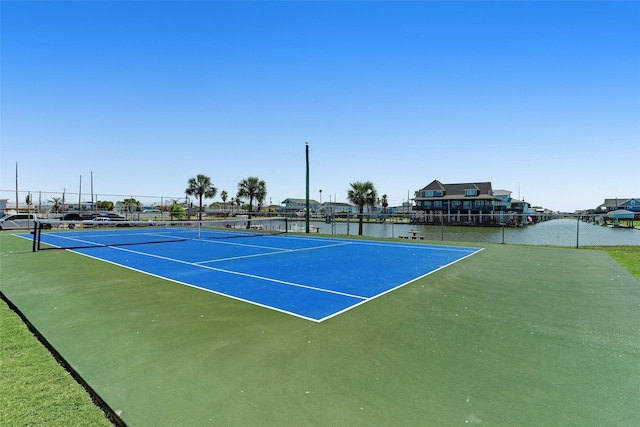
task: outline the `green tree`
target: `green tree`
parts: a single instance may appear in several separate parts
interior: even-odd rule
[[[213,198],[217,193],[217,189],[211,181],[211,178],[202,174],[198,174],[194,179],[193,177],[188,180],[188,186],[185,192],[188,195],[197,196],[199,200],[199,220],[202,220],[202,206],[203,198]]]
[[[114,207],[114,203],[111,201],[97,201],[96,206],[99,210],[108,211],[112,211]]]
[[[134,198],[131,198],[123,200],[123,204],[125,208],[125,211],[129,213],[132,217],[134,211],[135,212],[139,210],[140,210],[141,206],[141,202],[140,202]]]
[[[53,197],[47,201],[53,204],[52,209],[52,211],[56,213],[60,211],[60,207],[62,199],[62,198]]]
[[[225,218],[226,216],[226,201],[228,197],[228,192],[223,190],[221,193],[221,198],[223,202],[223,214]]]
[[[384,215],[385,214],[387,213],[387,208],[389,204],[388,202],[388,198],[386,194],[383,194],[379,202],[383,209],[383,213],[383,217],[381,221],[386,221],[386,217]]]
[[[374,207],[377,200],[377,193],[374,185],[370,181],[362,182],[357,181],[350,184],[351,188],[347,191],[347,197],[350,202],[358,206],[359,218],[359,228],[358,235],[363,235],[363,222],[364,206]]]
[[[239,182],[238,185],[237,199],[247,199],[249,200],[248,211],[250,220],[254,201],[257,201],[258,205],[262,204],[267,194],[266,182],[256,177],[249,177]]]
[[[180,220],[184,217],[185,213],[185,211],[183,207],[176,202],[174,200],[174,203],[170,206],[169,211],[171,220],[175,219]]]

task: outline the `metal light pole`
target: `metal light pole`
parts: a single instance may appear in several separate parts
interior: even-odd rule
[[[15,203],[16,201],[15,210],[17,214],[19,211],[18,207],[19,205],[19,198],[18,194],[19,192],[18,187],[19,189],[18,182],[18,164],[16,161],[16,171],[15,190]]]
[[[307,235],[310,231],[310,213],[309,190],[309,147],[308,143],[305,143],[306,150],[306,209],[305,222],[306,228],[305,228]]]

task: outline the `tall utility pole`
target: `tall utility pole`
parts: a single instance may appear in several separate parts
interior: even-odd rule
[[[306,233],[310,233],[310,213],[309,190],[309,147],[308,143],[305,143],[306,151],[306,212],[305,219],[306,229]]]
[[[18,212],[18,205],[19,201],[18,190],[18,164],[16,161],[16,184],[15,201],[16,203],[15,208],[17,214]]]
[[[93,171],[91,171],[91,179],[90,183],[91,191],[91,208],[93,211],[97,211],[96,207],[94,203],[94,199],[93,184]]]

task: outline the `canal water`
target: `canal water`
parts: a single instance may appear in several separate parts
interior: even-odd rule
[[[617,246],[640,245],[640,229],[613,228],[581,221],[575,218],[546,221],[523,227],[442,226],[438,225],[397,224],[389,222],[383,223],[363,223],[363,234],[372,237],[385,237],[394,238],[411,235],[412,230],[428,240],[445,241],[476,242],[488,242],[514,244],[546,245],[571,247],[592,246]],[[358,235],[358,225],[357,221],[328,223],[312,222],[312,227],[319,227],[319,233],[341,235]],[[304,228],[304,220],[296,222],[299,227]]]

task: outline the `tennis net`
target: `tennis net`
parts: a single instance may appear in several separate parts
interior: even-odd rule
[[[33,232],[33,250],[54,249],[73,249],[97,247],[135,245],[154,243],[176,242],[191,240],[208,240],[253,237],[287,233],[287,219],[282,217],[274,217],[264,218],[260,217],[249,219],[232,219],[201,221],[122,221],[104,220],[99,218],[85,221],[36,221]]]

